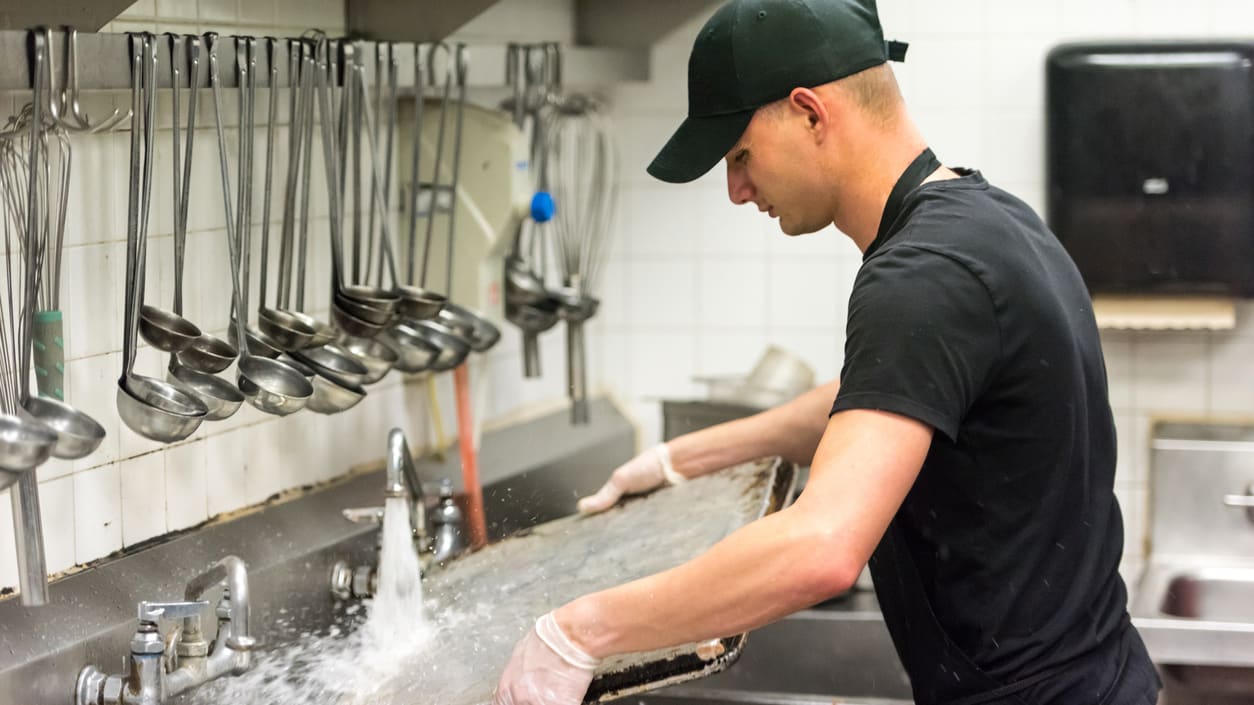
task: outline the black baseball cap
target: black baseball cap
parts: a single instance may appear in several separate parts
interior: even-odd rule
[[[786,98],[795,87],[815,87],[893,60],[904,61],[907,44],[884,40],[874,0],[734,0],[720,7],[701,29],[695,41],[688,64],[689,115],[647,168],[649,173],[664,182],[683,183],[697,179],[717,164],[740,138],[758,107]]]

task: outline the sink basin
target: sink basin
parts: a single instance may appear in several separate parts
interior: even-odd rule
[[[1170,579],[1160,607],[1162,614],[1185,618],[1212,621],[1254,623],[1254,570],[1235,569],[1225,570],[1216,569],[1183,574]]]
[[[1254,565],[1216,565],[1214,561],[1195,561],[1188,563],[1159,563],[1152,565],[1141,581],[1136,602],[1132,606],[1133,618],[1152,657],[1164,676],[1169,688],[1182,687],[1196,697],[1201,694],[1218,695],[1248,694],[1254,691]]]

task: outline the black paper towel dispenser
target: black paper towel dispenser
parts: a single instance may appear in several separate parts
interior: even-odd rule
[[[1047,59],[1047,219],[1077,264],[1092,293],[1214,294],[1251,297],[1254,291],[1254,42],[1166,42],[1144,43],[1065,44],[1052,50]]]

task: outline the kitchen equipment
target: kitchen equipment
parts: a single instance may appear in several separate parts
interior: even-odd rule
[[[313,76],[315,65],[311,43],[303,40],[292,45],[289,54],[289,70],[294,78],[289,105],[292,124],[289,131],[289,156],[280,255],[280,307],[302,320],[315,331],[309,347],[316,347],[334,341],[339,334],[335,327],[304,313],[309,221],[310,176],[312,168],[312,150],[314,93],[315,85]],[[296,250],[297,277],[294,308],[290,308],[291,290],[292,250]],[[300,214],[299,241],[294,243],[297,236],[295,223],[298,198]]]
[[[1254,144],[1248,136],[1254,131],[1254,41],[1204,41],[1072,43],[1053,48],[1046,61],[1047,103],[1047,207],[1049,224],[1075,261],[1091,292],[1102,294],[1158,294],[1254,296]]]
[[[617,205],[617,155],[608,118],[602,106],[592,97],[574,94],[551,101],[544,129],[544,178],[552,192],[556,207],[551,230],[557,251],[563,284],[560,313],[567,323],[568,392],[572,401],[572,423],[588,423],[585,360],[584,323],[596,313],[600,301],[595,296]],[[556,70],[560,81],[560,65]]]
[[[309,346],[316,334],[316,330],[301,317],[280,308],[267,307],[267,283],[270,277],[268,265],[271,201],[277,103],[278,92],[277,88],[278,66],[274,49],[275,39],[267,39],[267,58],[269,73],[268,107],[266,125],[266,145],[264,170],[258,310],[258,325],[261,331],[282,350],[289,351]],[[250,72],[247,100],[251,109],[255,94],[255,39],[249,38],[248,45]],[[254,134],[250,123],[248,133],[250,137]]]
[[[280,416],[291,414],[303,408],[313,393],[313,386],[299,371],[275,359],[255,356],[247,345],[241,347],[237,368],[238,372],[237,383],[249,403],[264,412]],[[209,34],[208,41],[210,74],[209,81],[213,93],[215,122],[218,140],[220,170],[231,271],[232,298],[235,311],[234,322],[237,340],[248,340],[244,322],[248,308],[240,292],[246,284],[241,284],[242,266],[240,248],[246,237],[237,237],[234,231],[230,193],[229,170],[221,112],[217,58],[217,35]],[[237,54],[241,71],[246,64],[237,39]],[[241,178],[244,179],[243,170],[247,162],[241,160]],[[247,227],[247,221],[242,219],[239,223]]]
[[[696,377],[695,380],[707,386],[707,400],[740,404],[762,409],[770,408],[788,401],[815,386],[815,376],[812,368],[796,354],[771,344],[762,354],[750,372],[745,375],[707,376]]]
[[[180,112],[179,87],[181,82],[179,65],[184,60],[190,58],[191,67],[189,86],[198,86],[200,75],[200,40],[196,37],[186,38],[191,44],[190,57],[183,53],[183,37],[170,33],[169,42],[171,62],[173,166],[175,279],[173,310],[180,317],[183,312],[183,269],[185,260],[187,215],[190,203],[190,182],[195,129],[196,91],[192,90],[189,98],[186,148],[181,152],[179,133]],[[203,332],[180,352],[171,353],[167,373],[168,381],[183,386],[207,406],[206,420],[221,420],[230,417],[243,405],[244,397],[237,387],[213,374],[229,365],[237,355],[237,351],[222,339]]]
[[[538,335],[552,328],[560,319],[561,299],[545,285],[545,254],[540,247],[543,243],[540,226],[550,221],[553,214],[553,201],[549,193],[544,164],[544,125],[540,111],[550,98],[556,66],[551,61],[557,54],[546,49],[547,45],[528,45],[512,44],[507,48],[506,67],[507,84],[512,88],[512,96],[508,104],[515,124],[521,131],[530,125],[529,161],[535,180],[535,193],[531,200],[530,218],[523,217],[517,220],[510,252],[505,259],[505,317],[523,331],[523,365],[525,378],[536,378],[542,375]],[[529,236],[529,246],[524,243],[524,235]]]
[[[179,145],[179,60],[174,57],[183,55],[183,39],[177,35],[170,35],[173,116],[174,190],[176,197],[174,233],[175,277],[173,312],[181,316],[183,312],[183,274],[185,261],[187,220],[190,204],[191,167],[194,142],[197,99],[198,90],[189,90],[186,146],[181,157]],[[201,386],[205,393],[220,399],[219,414],[233,402],[235,395],[228,391],[229,384],[223,386],[190,372],[212,375],[224,370],[237,358],[238,350],[226,340],[202,330],[201,335],[183,349],[175,353],[171,363],[171,374],[182,375],[182,381],[192,387]],[[185,39],[191,45],[187,59],[190,63],[189,86],[199,86],[201,74],[201,43],[199,37],[191,36]],[[181,174],[179,167],[181,158],[183,167]]]
[[[155,114],[157,55],[153,38],[146,34],[131,35],[132,91],[132,115],[128,215],[123,371],[118,383],[116,402],[120,417],[137,434],[159,442],[170,443],[186,438],[198,428],[209,411],[205,404],[180,386],[133,373],[136,351],[145,268],[148,213],[151,195],[153,138]]]

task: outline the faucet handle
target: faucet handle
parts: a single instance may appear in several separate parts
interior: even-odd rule
[[[166,619],[171,620],[199,616],[202,610],[210,605],[207,601],[154,602],[142,601],[138,603],[138,619],[142,622],[156,622],[160,619]]]
[[[342,510],[342,516],[349,521],[360,524],[382,525],[384,507],[363,507],[361,508],[347,508]]]

